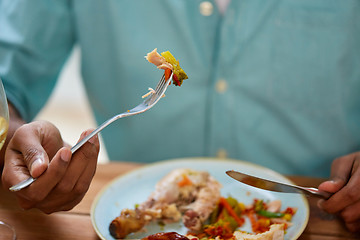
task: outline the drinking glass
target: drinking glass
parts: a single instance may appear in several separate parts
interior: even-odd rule
[[[5,142],[9,125],[9,116],[8,105],[6,96],[4,88],[0,77],[0,149],[1,149]]]
[[[2,148],[5,142],[9,126],[9,116],[8,105],[6,96],[4,88],[0,77],[0,149]],[[15,240],[16,239],[16,235],[15,230],[11,225],[5,222],[3,222],[0,218],[0,237],[8,236],[7,239],[11,239]]]

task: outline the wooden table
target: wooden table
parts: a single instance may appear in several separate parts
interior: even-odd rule
[[[119,162],[107,164],[99,164],[96,174],[88,192],[80,204],[72,210],[68,212],[62,212],[46,215],[35,209],[24,211],[19,208],[13,195],[1,187],[0,192],[0,221],[4,221],[15,227],[18,240],[31,240],[54,239],[58,240],[65,239],[79,239],[84,240],[99,239],[92,226],[90,216],[90,210],[92,202],[97,193],[110,181],[117,176],[140,166],[139,164]],[[338,239],[342,240],[349,239],[360,239],[360,235],[351,234],[346,230],[341,221],[337,217],[323,213],[316,206],[317,199],[309,197],[310,211],[310,218],[307,226],[304,232],[299,239],[304,240],[333,240]],[[316,178],[309,178],[293,176],[288,176],[291,180],[300,185],[309,186],[316,186],[323,180]]]

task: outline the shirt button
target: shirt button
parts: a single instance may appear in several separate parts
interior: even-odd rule
[[[219,93],[225,93],[227,89],[227,83],[225,79],[219,79],[216,84],[215,87],[216,91]]]
[[[200,4],[199,9],[201,14],[204,16],[210,16],[213,12],[213,7],[212,3],[208,2],[210,1],[205,1],[201,3]]]
[[[228,155],[226,150],[221,148],[221,149],[218,150],[216,154],[216,157],[219,158],[223,159],[227,158],[227,154]]]

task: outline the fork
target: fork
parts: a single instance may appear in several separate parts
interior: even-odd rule
[[[144,112],[148,110],[154,106],[164,94],[172,79],[173,75],[172,73],[168,80],[165,79],[165,74],[163,74],[156,87],[154,91],[147,97],[146,97],[144,101],[132,109],[120,114],[114,116],[103,123],[97,127],[97,128],[71,148],[72,153],[76,152],[80,147],[95,135],[112,123],[118,119],[139,114]],[[30,176],[29,178],[9,188],[9,190],[14,192],[22,189],[28,186],[33,183],[37,179]]]

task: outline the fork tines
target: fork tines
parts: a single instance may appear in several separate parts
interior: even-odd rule
[[[158,83],[155,89],[155,91],[158,95],[159,94],[159,90],[162,89],[163,89],[164,85],[166,82],[165,78],[165,74],[163,74],[161,79]]]

